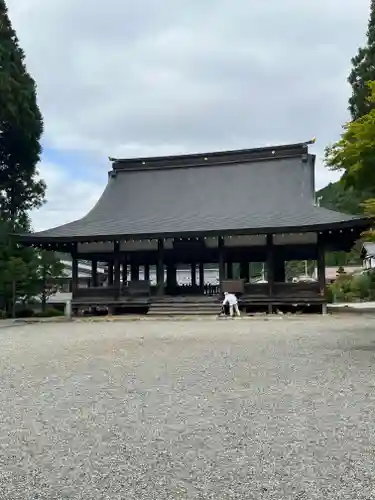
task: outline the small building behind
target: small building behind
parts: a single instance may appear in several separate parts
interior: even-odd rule
[[[362,246],[361,252],[361,256],[363,264],[363,268],[367,270],[375,268],[375,243],[373,242],[364,242]]]

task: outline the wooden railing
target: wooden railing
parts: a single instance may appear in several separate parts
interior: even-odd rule
[[[295,296],[318,296],[320,292],[319,284],[316,282],[300,282],[296,283],[275,283],[273,286],[273,295],[278,297]]]
[[[297,283],[274,283],[272,287],[272,296],[276,297],[297,296],[315,296],[319,295],[319,284],[316,282],[301,282]],[[261,296],[269,296],[269,283],[247,283],[244,287],[244,295]]]
[[[151,288],[149,281],[139,280],[141,281],[133,281],[129,282],[125,285],[121,285],[118,287],[114,285],[91,287],[79,287],[73,291],[73,298],[112,298],[131,297],[135,296],[139,297],[146,296],[150,296]]]
[[[116,285],[92,287],[78,287],[73,293],[73,298],[83,298],[87,299],[94,298],[118,298],[152,296],[158,295],[158,286],[152,285],[147,281],[140,280],[128,282],[125,286],[116,287]],[[169,295],[208,295],[208,296],[220,294],[220,285],[205,284],[203,288],[186,284],[187,285],[167,286],[165,284],[164,294]]]
[[[84,287],[73,290],[73,298],[112,298],[119,294],[118,288],[110,286],[105,286],[101,287]]]
[[[244,286],[244,295],[263,296],[261,297],[270,295],[269,294],[269,290],[268,283],[246,283]]]
[[[194,286],[190,284],[182,284],[184,285],[168,286],[165,287],[165,294],[170,295],[216,295],[220,294],[220,285],[205,284],[203,288],[202,288],[197,285]]]
[[[73,298],[79,298],[92,299],[96,298],[109,299],[153,296],[158,294],[158,287],[150,285],[149,281],[132,281],[119,288],[113,285],[109,286],[87,287],[78,288],[73,293]],[[321,295],[318,282],[300,283],[273,283],[271,296],[276,298],[293,297],[316,297]],[[165,286],[164,290],[164,294],[173,296],[184,295],[203,295],[210,296],[222,294],[220,285],[213,285],[207,284],[202,287],[189,285]],[[238,296],[270,297],[268,283],[245,283],[243,294],[238,294]]]

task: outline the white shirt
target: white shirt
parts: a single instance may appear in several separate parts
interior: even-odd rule
[[[223,303],[223,305],[228,304],[231,306],[233,306],[237,304],[238,303],[237,298],[234,294],[228,293],[225,297]]]

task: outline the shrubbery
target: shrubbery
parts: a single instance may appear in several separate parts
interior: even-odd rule
[[[35,313],[33,309],[29,308],[22,308],[24,309],[19,309],[15,311],[15,317],[18,318],[27,318],[34,317]],[[11,316],[10,314],[9,317]]]
[[[42,318],[45,317],[45,318],[50,317],[59,317],[64,316],[64,312],[54,308],[49,308],[44,311],[41,311],[34,314],[34,317]]]
[[[327,300],[330,302],[355,302],[369,300],[375,300],[375,271],[369,271],[359,275],[340,273],[334,283],[328,286],[327,291]]]
[[[15,311],[15,318],[46,318],[59,317],[64,316],[64,312],[55,308],[50,307],[43,311],[35,311],[30,308],[23,308]],[[0,310],[0,320],[6,319],[11,317],[11,315],[6,313],[6,311]]]

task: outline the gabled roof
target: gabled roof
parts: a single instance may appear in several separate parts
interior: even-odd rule
[[[364,242],[362,246],[362,248],[361,253],[362,257],[375,257],[375,243],[373,242]]]
[[[48,241],[90,241],[108,238],[141,238],[230,233],[244,234],[291,231],[303,231],[325,229],[329,227],[350,227],[354,225],[369,225],[368,219],[346,215],[315,206],[314,169],[315,156],[308,154],[307,144],[300,144],[244,150],[165,157],[129,159],[124,160],[114,159],[107,186],[98,202],[86,216],[79,220],[45,231],[21,237],[23,240]]]

